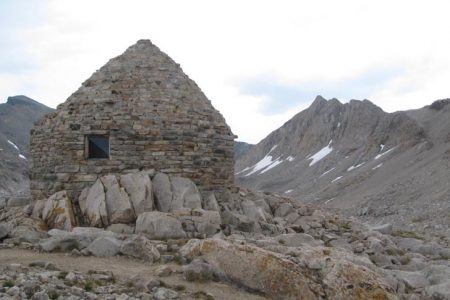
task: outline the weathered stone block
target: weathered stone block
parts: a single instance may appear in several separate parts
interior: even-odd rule
[[[55,172],[58,173],[75,173],[79,171],[80,166],[78,165],[62,165],[60,166],[56,166],[55,168]]]

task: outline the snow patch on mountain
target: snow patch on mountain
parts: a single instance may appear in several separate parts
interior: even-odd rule
[[[269,152],[266,154],[269,154],[278,147],[278,145],[274,145],[276,146],[273,146]]]
[[[377,160],[385,155],[389,153],[397,147],[394,147],[390,149],[385,152],[379,154],[373,159]]]
[[[335,167],[332,168],[326,171],[319,176],[319,178],[327,174],[335,169]]]
[[[277,166],[278,165],[284,161],[279,157],[274,160],[272,155],[269,155],[273,150],[277,148],[278,145],[274,145],[270,150],[263,159],[262,159],[257,163],[254,165],[250,167],[248,167],[237,173],[237,174],[247,172],[245,171],[252,170],[247,174],[244,176],[249,176],[256,173],[260,171],[263,171],[259,174],[262,174]],[[289,156],[288,159],[289,161]]]
[[[352,170],[357,168],[365,164],[364,162],[355,166],[352,166],[347,169],[348,172],[352,171]]]
[[[272,156],[268,155],[266,155],[266,156],[253,166],[249,168],[253,170],[244,176],[249,176],[267,167],[271,164],[273,163],[272,158]]]
[[[237,175],[243,173],[251,169],[251,167],[247,167],[242,170],[234,174]]]
[[[262,174],[266,172],[275,167],[283,162],[284,161],[279,159],[281,158],[279,157],[268,166],[264,169],[262,170],[260,174]]]
[[[331,146],[332,140],[330,140],[329,144],[320,150],[309,158],[307,159],[312,159],[312,160],[309,165],[310,166],[314,165],[316,163],[325,157],[330,153],[331,153],[333,149]]]
[[[371,169],[374,170],[375,170],[379,168],[384,164],[382,163],[381,163],[376,166]]]
[[[324,204],[326,205],[327,204],[334,199],[336,198],[333,198],[335,197],[331,198],[327,200],[326,200]]]
[[[333,180],[331,181],[332,183],[337,181],[341,179],[343,176],[339,176],[337,177]]]
[[[13,146],[16,150],[20,151],[20,150],[17,145],[10,141],[10,140],[6,141]]]

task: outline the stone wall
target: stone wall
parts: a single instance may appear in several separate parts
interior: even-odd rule
[[[190,178],[201,187],[206,188],[232,185],[234,181],[233,141],[235,137],[222,116],[212,105],[196,84],[184,74],[179,65],[162,52],[148,40],[142,40],[129,48],[122,55],[112,59],[92,76],[54,112],[37,122],[31,132],[30,161],[31,193],[35,200],[45,198],[56,192],[65,189],[71,197],[77,197],[82,189],[93,184],[100,174],[122,174],[133,170],[153,168],[160,171]],[[110,159],[85,159],[85,137],[92,134],[109,135],[110,143]]]

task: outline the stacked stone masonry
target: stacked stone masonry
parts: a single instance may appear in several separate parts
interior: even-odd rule
[[[232,185],[234,180],[233,151],[234,136],[221,114],[217,111],[195,83],[184,74],[181,67],[148,40],[140,40],[121,55],[111,60],[82,84],[83,85],[52,113],[37,122],[31,132],[30,155],[30,167],[31,189],[34,200],[43,199],[61,190],[66,190],[72,199],[77,199],[82,189],[93,184],[99,176],[106,174],[121,174],[142,169],[154,168],[159,171],[189,178],[203,188],[212,188]],[[110,149],[110,159],[86,159],[86,139],[87,135],[103,135],[109,137]]]

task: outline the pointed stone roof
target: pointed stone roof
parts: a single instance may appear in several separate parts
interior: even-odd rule
[[[82,85],[63,105],[68,105],[75,101],[79,102],[94,101],[97,103],[105,102],[107,103],[120,100],[129,101],[150,101],[155,98],[164,98],[171,101],[189,101],[197,108],[204,108],[211,105],[210,102],[197,85],[184,73],[179,64],[174,61],[149,40],[139,40],[137,43],[131,46],[122,54],[110,60],[89,78]],[[190,97],[186,97],[186,91]]]

